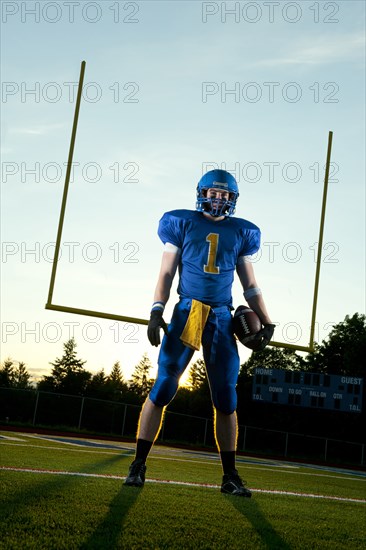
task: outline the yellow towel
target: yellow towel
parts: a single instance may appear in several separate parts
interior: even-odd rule
[[[211,307],[199,301],[192,299],[191,309],[185,326],[180,338],[185,345],[197,351],[200,349],[201,343],[202,335]]]

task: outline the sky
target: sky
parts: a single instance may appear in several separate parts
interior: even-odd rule
[[[163,250],[156,229],[164,212],[178,208],[195,209],[196,183],[208,169],[227,168],[237,179],[240,192],[236,215],[254,222],[262,230],[262,245],[253,266],[271,317],[276,324],[275,339],[285,343],[308,346],[328,132],[334,132],[321,267],[315,338],[320,343],[345,316],[365,312],[365,69],[364,65],[365,7],[364,1],[293,2],[108,1],[2,2],[1,197],[1,360],[24,361],[34,380],[50,373],[50,363],[63,354],[63,343],[75,336],[78,352],[90,372],[109,371],[118,360],[127,380],[145,352],[156,368],[158,349],[149,345],[145,326],[45,310],[64,183],[81,61],[87,62],[53,302],[57,304],[148,319]],[[165,314],[167,322],[177,299],[175,278]],[[245,302],[237,277],[233,289],[234,307]],[[250,356],[251,351],[239,346],[242,363]]]

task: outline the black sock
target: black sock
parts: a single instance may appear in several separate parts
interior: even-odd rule
[[[135,460],[142,460],[145,464],[148,455],[153,444],[153,442],[151,441],[146,440],[142,439],[137,439],[136,453]]]
[[[233,472],[234,469],[235,471],[235,460],[236,452],[234,451],[220,451],[220,455],[224,474],[228,474]]]

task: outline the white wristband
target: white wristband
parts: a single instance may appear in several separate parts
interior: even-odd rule
[[[258,295],[262,294],[261,289],[257,287],[253,287],[255,288],[250,288],[244,291],[244,298],[247,300],[257,295]]]
[[[165,308],[165,304],[163,302],[157,301],[159,302],[154,302],[152,306],[151,311],[160,310],[163,312]]]

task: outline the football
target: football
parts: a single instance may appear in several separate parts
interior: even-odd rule
[[[238,339],[242,344],[250,349],[256,348],[256,344],[254,342],[255,335],[262,329],[262,324],[257,314],[250,308],[242,305],[238,306],[234,314],[233,323],[234,333]]]

